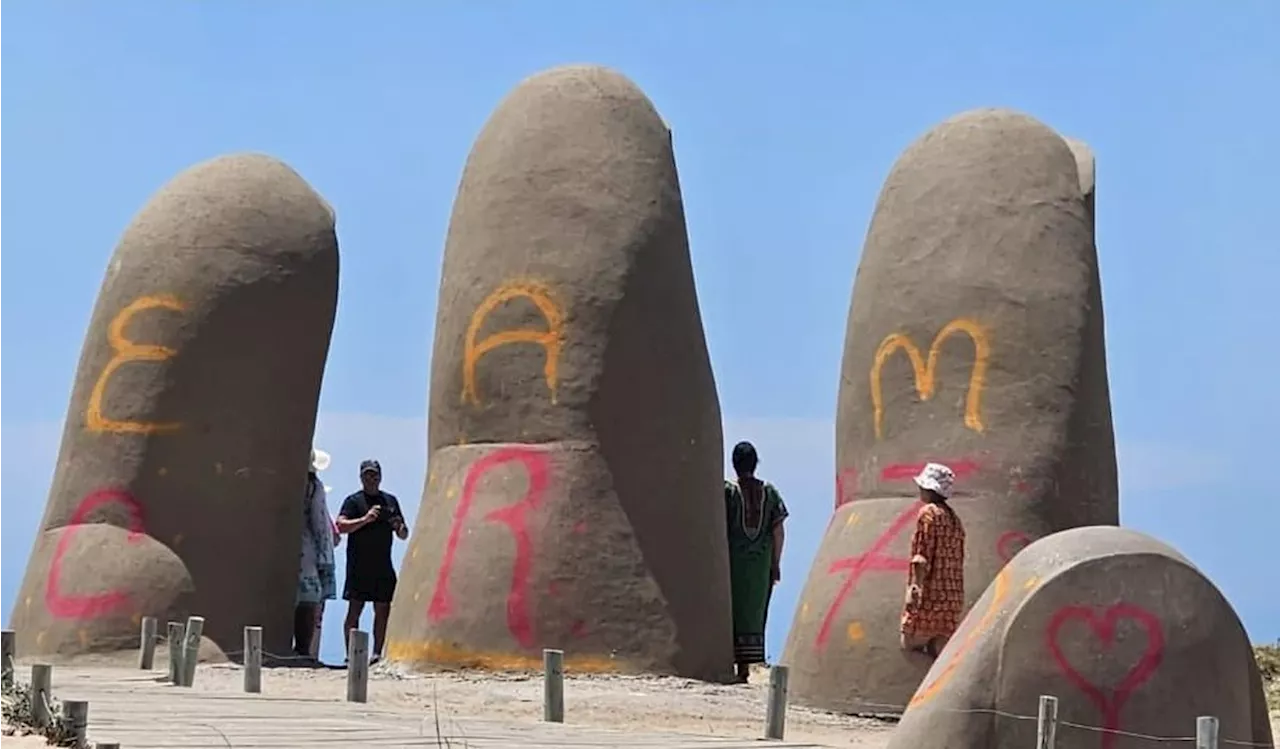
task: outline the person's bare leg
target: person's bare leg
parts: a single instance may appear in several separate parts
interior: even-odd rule
[[[294,640],[295,644],[294,651],[296,655],[309,656],[315,631],[315,620],[317,609],[316,604],[306,603],[299,603],[295,606],[294,619]]]
[[[359,627],[359,621],[363,611],[364,605],[364,601],[352,600],[348,602],[347,613],[344,622],[344,652],[348,651],[350,639],[350,633]]]
[[[374,651],[373,656],[377,658],[382,658],[391,604],[388,602],[377,602],[373,603],[374,619],[373,631],[374,637]]]
[[[926,655],[931,655],[930,650],[930,640],[902,633],[900,639],[900,645],[903,650]]]

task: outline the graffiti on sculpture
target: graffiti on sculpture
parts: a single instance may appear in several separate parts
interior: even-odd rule
[[[465,476],[460,499],[455,510],[443,557],[428,610],[428,620],[439,623],[453,612],[453,599],[450,587],[450,576],[460,547],[464,538],[464,527],[469,518],[480,481],[492,471],[510,463],[522,464],[527,478],[527,489],[518,501],[485,513],[484,520],[505,526],[514,541],[514,552],[507,603],[507,625],[514,639],[523,647],[533,647],[534,639],[530,594],[531,573],[535,555],[534,542],[529,527],[529,515],[541,506],[549,480],[549,458],[545,451],[529,447],[507,447],[486,455],[470,466]]]
[[[892,572],[905,574],[909,567],[909,560],[904,556],[894,556],[886,553],[886,549],[896,540],[907,534],[919,512],[919,506],[912,504],[898,514],[885,531],[879,534],[864,553],[839,558],[830,564],[827,571],[829,575],[842,574],[846,575],[826,611],[815,639],[815,648],[822,651],[828,643],[837,617],[841,608],[856,593],[857,587],[864,574],[871,572]],[[1007,532],[996,540],[996,552],[1006,560],[1029,542],[1029,536],[1020,532]],[[997,599],[1003,596],[1003,585],[997,585]]]
[[[917,463],[898,463],[887,466],[881,471],[880,478],[882,482],[912,480],[922,472],[926,463],[921,462]],[[979,466],[977,462],[970,459],[940,459],[939,461],[951,468],[957,480],[961,480],[970,477],[978,470]]]
[[[1125,602],[1120,602],[1104,609],[1075,605],[1062,607],[1053,614],[1046,629],[1046,644],[1055,663],[1064,676],[1096,706],[1102,718],[1102,749],[1111,749],[1118,735],[1110,732],[1120,730],[1123,707],[1135,690],[1150,679],[1161,663],[1165,644],[1161,623],[1156,615],[1139,606]],[[1093,682],[1069,661],[1062,649],[1064,637],[1078,638],[1088,634],[1109,652],[1115,646],[1118,627],[1123,622],[1143,631],[1146,641],[1142,653],[1117,684],[1110,688]],[[1072,631],[1065,631],[1067,624],[1076,624]]]
[[[838,472],[836,476],[836,498],[835,509],[856,499],[856,489],[858,474],[857,469],[849,468]],[[878,476],[881,482],[907,481],[915,477],[923,470],[925,463],[894,463],[883,468]],[[980,467],[976,461],[969,459],[961,459],[955,460],[941,459],[942,462],[951,467],[957,479],[964,479],[974,474]]]
[[[962,333],[969,337],[974,346],[974,358],[969,380],[964,413],[964,423],[967,428],[979,433],[984,431],[981,406],[990,350],[989,337],[984,326],[972,319],[962,318],[951,321],[934,336],[926,357],[906,333],[894,333],[884,337],[876,352],[870,373],[870,386],[876,439],[883,438],[883,397],[881,375],[884,364],[898,350],[904,351],[909,359],[913,371],[915,388],[920,400],[929,400],[936,391],[937,364],[942,346],[950,337]]]
[[[814,643],[816,649],[821,650],[827,646],[836,617],[845,603],[854,593],[863,575],[869,572],[892,572],[905,573],[909,566],[907,557],[894,557],[886,553],[887,547],[903,534],[916,518],[919,507],[912,505],[903,510],[863,553],[834,560],[828,568],[828,575],[843,573],[845,576],[824,615]]]
[[[545,352],[544,378],[550,393],[551,402],[556,403],[559,359],[563,343],[563,312],[546,285],[538,281],[527,279],[517,279],[501,285],[483,300],[471,317],[464,342],[463,361],[463,385],[460,402],[479,406],[482,402],[476,380],[477,361],[494,349],[511,344],[530,343],[542,346]],[[526,299],[536,307],[546,323],[546,329],[524,328],[495,332],[477,341],[482,325],[494,311],[507,302],[521,298]]]
[[[1010,592],[1009,570],[1006,566],[997,575],[994,582],[991,598],[979,619],[975,622],[972,614],[966,617],[960,630],[954,636],[941,655],[945,662],[940,670],[936,667],[929,673],[933,676],[920,686],[910,701],[909,706],[914,707],[930,700],[948,683],[975,643],[990,630]],[[1028,585],[1024,586],[1024,591],[1034,584],[1035,580],[1028,580]]]
[[[85,411],[85,427],[88,431],[102,433],[147,434],[172,432],[181,428],[181,424],[176,422],[163,423],[111,418],[103,414],[103,401],[109,381],[122,366],[134,362],[161,362],[176,356],[177,350],[163,345],[138,343],[128,336],[127,329],[135,316],[144,311],[158,309],[181,312],[186,308],[176,297],[168,295],[140,296],[119,311],[108,325],[107,338],[114,355],[102,369],[91,391]]]
[[[855,493],[857,478],[857,470],[851,468],[839,471],[836,476],[836,494],[835,509],[838,509],[844,504],[854,501],[856,497]]]
[[[996,543],[997,554],[1002,561],[1007,563],[1031,542],[1031,537],[1026,533],[1019,531],[1007,531],[999,536]]]
[[[54,618],[83,620],[99,618],[114,613],[129,603],[129,596],[122,591],[113,590],[91,595],[69,594],[62,591],[62,569],[64,558],[71,548],[75,538],[91,514],[103,506],[117,503],[123,507],[128,516],[128,542],[137,542],[145,531],[142,506],[132,495],[120,489],[103,489],[91,493],[75,508],[67,524],[63,527],[53,555],[46,584],[45,601],[48,610]]]

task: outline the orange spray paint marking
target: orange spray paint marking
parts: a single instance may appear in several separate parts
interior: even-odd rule
[[[462,538],[463,527],[472,507],[480,480],[492,470],[507,463],[518,462],[524,466],[528,480],[528,489],[519,501],[491,511],[483,519],[506,525],[516,543],[507,602],[507,621],[509,630],[518,643],[525,647],[534,647],[534,637],[530,605],[529,588],[534,555],[533,542],[528,526],[529,513],[540,506],[549,481],[549,460],[544,451],[526,447],[507,447],[484,456],[470,467],[464,480],[461,498],[456,506],[434,592],[427,611],[429,621],[438,622],[452,614],[454,604],[449,586],[450,576]]]
[[[958,642],[953,639],[944,649],[941,656],[947,662],[937,676],[921,685],[909,703],[909,707],[914,707],[931,699],[951,680],[956,669],[981,635],[989,631],[997,615],[1009,592],[1009,569],[1005,567],[997,574],[991,599],[980,620]]]
[[[545,352],[544,378],[551,394],[551,403],[556,403],[559,358],[563,341],[563,314],[547,286],[537,281],[525,279],[512,281],[502,285],[483,300],[471,317],[464,341],[463,362],[463,387],[460,402],[480,406],[481,401],[476,382],[476,365],[479,359],[491,351],[502,346],[520,343],[532,343],[542,346]],[[476,338],[483,323],[493,311],[503,304],[517,298],[526,298],[537,308],[546,322],[546,330],[528,329],[507,330],[492,334],[477,343]]]
[[[975,320],[962,318],[951,321],[941,329],[931,343],[926,360],[918,347],[906,334],[894,333],[884,337],[876,352],[870,374],[870,392],[872,401],[875,434],[877,439],[882,439],[884,410],[881,376],[882,369],[888,358],[901,349],[908,355],[913,371],[916,391],[922,401],[928,401],[936,391],[937,364],[942,344],[953,335],[965,333],[974,344],[974,360],[969,380],[964,419],[965,426],[978,433],[985,431],[981,413],[981,402],[990,352],[989,340],[985,328]]]
[[[107,385],[113,375],[124,365],[131,362],[160,362],[173,358],[178,350],[161,345],[136,343],[127,336],[126,328],[138,313],[152,309],[164,309],[177,312],[185,311],[185,306],[177,298],[167,295],[141,296],[119,311],[109,323],[107,337],[114,354],[103,368],[91,391],[85,411],[85,429],[91,432],[104,433],[146,434],[173,432],[181,428],[181,423],[173,422],[168,423],[110,419],[102,414],[102,403]]]

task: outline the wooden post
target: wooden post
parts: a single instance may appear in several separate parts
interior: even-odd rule
[[[262,642],[262,626],[245,626],[244,631],[244,667],[243,688],[246,693],[261,693]]]
[[[181,686],[184,671],[182,665],[182,656],[184,645],[183,641],[184,635],[184,627],[182,623],[170,621],[168,625],[167,635],[169,659],[169,681],[176,686]]]
[[[1218,718],[1211,716],[1201,716],[1197,718],[1196,729],[1196,749],[1219,749],[1219,722]]]
[[[139,668],[143,670],[152,670],[157,636],[157,621],[155,617],[142,617],[141,624],[139,659]]]
[[[44,663],[37,663],[32,665],[31,672],[31,694],[33,722],[37,728],[43,728],[49,725],[51,718],[49,707],[52,700],[51,686],[52,674],[52,665]]]
[[[770,670],[770,676],[767,707],[765,738],[771,740],[782,740],[784,736],[787,705],[788,683],[789,670],[787,666],[775,665]]]
[[[85,747],[87,744],[88,702],[81,700],[64,700],[62,704],[64,717],[70,725],[74,737],[75,747]]]
[[[348,650],[348,658],[347,701],[363,703],[367,701],[367,695],[369,659],[369,634],[361,630],[352,630],[349,635]]]
[[[184,633],[182,653],[182,686],[193,687],[194,680],[199,658],[199,650],[202,638],[204,618],[199,616],[189,616]]]
[[[1037,749],[1055,749],[1056,743],[1056,733],[1058,718],[1058,700],[1055,696],[1041,695],[1039,699],[1039,705],[1037,723]]]
[[[544,722],[564,723],[564,689],[563,678],[564,674],[563,651],[552,649],[543,649],[544,671]]]
[[[16,642],[15,630],[0,630],[0,678],[4,688],[12,687],[14,682],[14,673]]]

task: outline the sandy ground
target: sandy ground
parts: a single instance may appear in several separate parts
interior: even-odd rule
[[[754,739],[762,735],[765,709],[767,672],[760,670],[748,685],[716,685],[680,678],[616,676],[565,676],[566,723],[613,729],[663,731]],[[465,716],[524,722],[541,720],[542,686],[539,675],[501,675],[474,673],[407,673],[390,666],[380,665],[371,669],[370,702],[387,707],[399,706],[429,715],[435,705],[443,726],[452,717]],[[794,706],[788,709],[786,739],[838,747],[881,749],[887,746],[894,723],[838,715]],[[263,670],[264,692],[274,696],[340,700],[345,692],[345,670],[275,668]],[[231,664],[202,664],[195,688],[202,691],[235,692],[241,688],[241,671]],[[41,739],[5,737],[4,748],[29,749],[44,745]],[[1273,733],[1280,737],[1280,714],[1272,714]]]
[[[625,676],[565,676],[566,723],[619,730],[662,731],[756,739],[763,735],[767,675],[758,674],[749,685],[716,685],[680,678]],[[451,716],[469,716],[520,721],[542,720],[542,683],[540,675],[500,675],[471,672],[408,673],[389,666],[375,666],[370,673],[370,703],[410,707],[426,714],[435,705],[443,723]],[[835,747],[885,748],[893,724],[792,707],[788,712],[786,738],[793,741],[807,741]],[[342,698],[345,693],[345,671],[300,669],[272,669],[264,675],[264,690],[276,695]],[[236,666],[212,665],[201,676],[207,689],[239,690],[242,676]]]
[[[763,735],[766,698],[767,671],[760,670],[748,685],[715,685],[688,679],[634,676],[565,676],[565,723],[618,730],[657,731],[756,739]],[[542,684],[540,675],[499,675],[474,672],[406,673],[392,666],[380,665],[371,668],[369,702],[384,707],[403,707],[428,715],[435,704],[443,727],[451,716],[528,722],[542,719]],[[786,740],[860,749],[881,749],[886,746],[893,723],[843,716],[793,706],[787,711]],[[342,700],[345,694],[346,672],[338,669],[263,668],[263,691],[274,697]],[[225,664],[202,664],[195,686],[196,691],[239,692],[243,684],[240,667]],[[44,741],[30,737],[5,737],[4,749],[34,749]],[[79,658],[76,665],[82,667],[95,665]],[[101,665],[119,665],[108,658]]]

